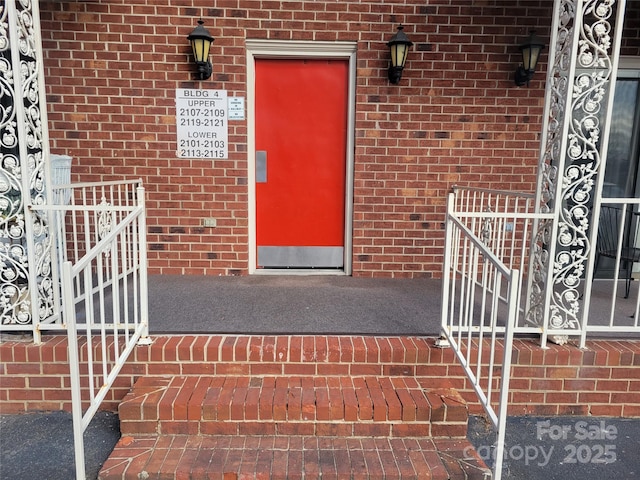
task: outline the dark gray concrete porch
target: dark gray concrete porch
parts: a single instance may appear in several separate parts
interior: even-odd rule
[[[439,336],[440,330],[441,280],[424,278],[371,278],[331,275],[268,275],[207,277],[203,276],[154,275],[149,277],[149,311],[150,333],[156,334],[196,333],[201,334],[362,334],[366,335]],[[596,280],[593,285],[589,323],[604,325],[608,324],[612,281]],[[618,291],[615,316],[620,325],[632,325],[638,294],[638,282],[634,280],[628,300],[623,298],[622,282]],[[622,336],[629,339],[630,334],[589,334],[590,338],[609,336]]]
[[[203,276],[155,275],[149,277],[149,292],[150,330],[152,334],[175,333],[321,334],[426,335],[439,335],[439,326],[441,281],[432,279],[363,278],[347,276],[315,275],[268,275],[207,277]]]

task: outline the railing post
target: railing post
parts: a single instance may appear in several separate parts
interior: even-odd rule
[[[140,304],[140,322],[144,324],[138,344],[141,345],[150,345],[151,341],[149,336],[148,295],[147,252],[147,244],[146,240],[147,236],[145,196],[145,190],[141,183],[137,190],[137,201],[142,210],[142,214],[139,216],[138,225],[138,237],[140,265],[140,289],[141,293]]]
[[[512,358],[512,348],[515,328],[517,317],[520,279],[520,272],[517,270],[512,270],[509,284],[508,301],[508,312],[504,338],[504,349],[502,363],[502,372],[500,386],[500,395],[498,409],[497,444],[496,457],[494,469],[494,480],[500,480],[504,455],[506,428],[506,422],[508,414],[509,389]]]
[[[73,297],[72,270],[72,266],[71,262],[67,261],[62,264],[62,292],[63,310],[65,314],[64,319],[67,329],[68,352],[72,406],[72,411],[76,476],[76,480],[83,480],[86,478],[85,471],[85,465],[83,435],[84,430],[83,425],[82,400],[81,393],[78,342],[75,314],[76,315]],[[86,348],[91,348],[88,344]]]
[[[450,213],[453,209],[455,200],[455,192],[450,192],[447,198],[447,206],[445,216],[445,240],[442,277],[441,306],[441,334],[444,334],[444,329],[446,329],[448,321],[449,295],[450,286],[452,243],[452,229],[450,223]],[[438,346],[448,346],[448,344],[442,344],[443,340],[438,342]]]

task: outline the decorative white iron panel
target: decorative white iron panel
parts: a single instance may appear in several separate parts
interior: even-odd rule
[[[608,101],[612,97],[615,77],[613,55],[616,59],[619,52],[618,44],[613,49],[612,30],[622,30],[622,13],[626,0],[619,0],[617,21],[612,26],[611,19],[616,10],[616,0],[557,0],[550,52],[551,69],[547,78],[547,102],[545,114],[545,126],[546,140],[542,148],[537,195],[537,205],[541,213],[551,212],[555,213],[553,221],[539,221],[534,234],[527,322],[539,326],[546,325],[547,330],[578,334],[580,329],[581,289],[587,263],[592,252],[590,220],[594,203],[598,201],[597,179],[604,171],[605,161],[602,154],[607,142],[603,131]]]
[[[0,16],[0,147],[2,155],[0,166],[0,316],[2,325],[25,325],[48,318],[53,312],[54,302],[51,263],[51,246],[46,215],[30,212],[28,205],[45,205],[45,151],[47,151],[46,112],[43,89],[40,41],[37,2],[32,0],[5,0]]]

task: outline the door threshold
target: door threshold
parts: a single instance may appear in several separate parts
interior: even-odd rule
[[[296,268],[262,268],[260,269],[256,269],[249,274],[253,275],[292,276],[306,276],[321,275],[326,276],[330,275],[337,276],[343,276],[347,275],[343,269],[330,269],[314,268],[310,269]]]

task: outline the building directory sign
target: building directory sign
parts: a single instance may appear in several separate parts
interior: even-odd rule
[[[228,158],[228,107],[226,90],[192,89],[176,89],[177,151],[177,157],[182,158],[223,159]]]

